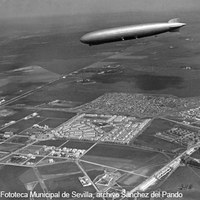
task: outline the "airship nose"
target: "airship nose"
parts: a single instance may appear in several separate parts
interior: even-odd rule
[[[85,35],[83,35],[80,39],[81,42],[83,43],[88,44],[89,40],[89,38],[87,34]]]

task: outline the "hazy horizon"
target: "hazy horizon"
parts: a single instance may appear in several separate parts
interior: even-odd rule
[[[163,0],[133,0],[135,1],[129,0],[33,0],[0,0],[0,18],[2,19],[28,17],[52,16],[57,15],[71,15],[100,13],[127,12],[142,11],[157,12],[161,12],[165,13],[179,11],[177,12],[186,11],[192,11],[200,9],[200,1],[198,0]]]

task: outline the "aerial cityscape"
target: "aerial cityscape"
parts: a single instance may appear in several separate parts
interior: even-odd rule
[[[0,0],[0,22],[2,29],[0,33],[0,155],[0,200],[12,199],[33,200],[60,200],[64,199],[75,200],[79,199],[96,200],[199,200],[200,192],[200,71],[199,65],[200,57],[200,20],[199,16],[200,2],[194,0],[190,2],[186,0],[162,1],[152,0],[147,4],[145,0],[104,0],[100,1],[94,0],[46,0],[28,1]],[[111,1],[113,5],[109,6]]]

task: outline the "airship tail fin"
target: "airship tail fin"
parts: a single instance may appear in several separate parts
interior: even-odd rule
[[[186,25],[186,23],[181,23],[179,18],[175,18],[168,21],[168,23],[172,25],[170,25],[171,29],[170,28],[169,32],[179,32],[180,28]]]
[[[179,18],[176,18],[169,20],[168,23],[180,23],[180,19]]]

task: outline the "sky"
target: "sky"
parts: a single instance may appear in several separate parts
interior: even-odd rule
[[[200,10],[200,0],[0,0],[0,18],[8,18],[25,17],[42,16],[65,15],[87,14],[94,13],[115,12],[136,11],[149,11],[156,12],[181,11],[187,11]]]

